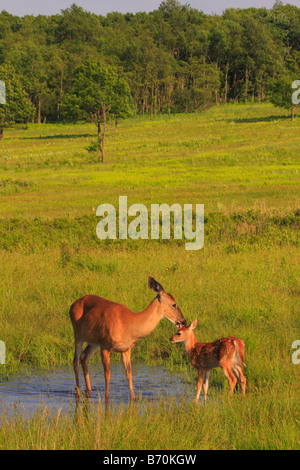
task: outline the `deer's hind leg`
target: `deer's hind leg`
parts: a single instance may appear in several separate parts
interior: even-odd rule
[[[80,356],[82,348],[83,342],[81,341],[76,341],[76,338],[75,341],[75,350],[73,362],[73,366],[75,375],[76,386],[75,387],[77,395],[77,398],[79,398],[80,394],[79,372],[79,366]]]
[[[101,348],[101,358],[104,370],[105,384],[105,400],[108,405],[109,402],[109,386],[111,374],[110,367],[110,351]]]
[[[237,382],[237,379],[233,372],[232,373],[231,367],[226,364],[222,364],[224,365],[220,365],[220,366],[228,380],[229,383],[230,393],[232,395],[234,391],[235,386]]]
[[[233,366],[233,371],[235,374],[238,380],[242,394],[245,395],[246,391],[246,378],[243,373],[243,369],[241,365],[237,365]]]
[[[80,363],[81,363],[84,376],[86,385],[86,389],[87,393],[91,393],[91,388],[89,375],[88,368],[88,362],[90,358],[96,351],[99,347],[98,345],[88,344],[87,346],[81,354],[80,357]]]

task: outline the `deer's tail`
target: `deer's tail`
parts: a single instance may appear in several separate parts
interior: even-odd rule
[[[69,311],[70,317],[71,320],[73,325],[81,318],[84,312],[84,297],[82,297],[74,302],[71,306]]]

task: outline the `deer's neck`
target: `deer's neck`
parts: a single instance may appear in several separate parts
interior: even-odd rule
[[[135,314],[133,323],[132,327],[132,331],[134,335],[137,339],[145,336],[152,332],[159,322],[163,317],[159,300],[156,297],[146,308],[146,309],[139,313]]]
[[[188,338],[184,343],[186,351],[188,354],[190,356],[194,348],[198,342],[197,341],[194,332],[192,331]]]

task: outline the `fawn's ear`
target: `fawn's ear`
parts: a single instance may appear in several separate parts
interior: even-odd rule
[[[195,319],[190,325],[189,327],[192,329],[195,329],[197,325],[197,319]]]
[[[148,280],[148,284],[149,288],[153,290],[155,292],[159,294],[159,293],[164,292],[164,290],[162,286],[155,280],[151,277],[149,277]]]

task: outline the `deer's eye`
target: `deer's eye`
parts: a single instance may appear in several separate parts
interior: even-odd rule
[[[176,303],[174,303],[173,305],[172,303],[172,308],[175,309],[176,307]]]
[[[180,336],[182,334],[179,332],[178,331],[177,336]]]

